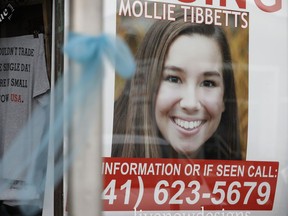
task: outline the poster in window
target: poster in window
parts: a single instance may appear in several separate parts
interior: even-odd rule
[[[169,0],[165,1],[127,0],[119,0],[105,4],[105,30],[122,38],[132,51],[137,65],[135,74],[129,81],[111,73],[106,79],[106,111],[103,170],[104,184],[102,198],[105,215],[244,215],[286,215],[287,209],[284,204],[285,196],[282,191],[287,190],[287,159],[285,155],[287,138],[285,131],[287,127],[287,62],[287,3],[282,1],[225,1]]]

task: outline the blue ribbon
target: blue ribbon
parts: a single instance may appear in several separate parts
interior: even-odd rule
[[[64,105],[63,94],[63,80],[59,78],[55,86],[55,120],[52,129],[52,133],[48,130],[43,134],[43,138],[37,149],[33,150],[31,157],[27,157],[27,161],[23,161],[22,167],[11,167],[11,172],[13,171],[15,178],[28,170],[27,175],[27,181],[31,182],[35,181],[34,176],[35,170],[29,169],[30,164],[34,162],[38,158],[46,152],[49,144],[50,134],[53,134],[55,155],[62,151],[64,116],[65,114],[68,126],[72,122],[74,107],[79,106],[87,102],[87,96],[93,91],[99,90],[99,84],[102,80],[104,72],[103,62],[105,57],[115,68],[116,72],[120,74],[124,78],[130,78],[134,73],[136,67],[134,60],[130,51],[124,42],[120,39],[116,37],[114,38],[104,34],[96,37],[70,33],[68,42],[64,48],[64,51],[70,59],[75,61],[82,65],[83,72],[75,84],[70,90]],[[26,133],[36,127],[38,122],[43,120],[39,116],[43,112],[43,108],[36,108],[33,112],[29,120],[21,132],[17,135],[17,139],[12,145],[6,157],[8,161],[14,159],[9,152],[17,152],[18,146],[23,145],[23,141]],[[54,187],[61,179],[63,174],[69,167],[63,167],[62,161],[55,162],[55,170]],[[45,179],[37,179],[35,184],[39,193],[43,195],[45,187]],[[47,166],[47,161],[42,159],[37,165],[37,170],[44,173]],[[8,184],[4,184],[0,186],[0,193],[11,186]],[[29,191],[22,193],[19,199],[24,198],[29,196]],[[74,158],[71,152],[68,156],[68,162],[71,163]],[[1,168],[3,160],[0,160],[0,168]],[[24,213],[28,209],[23,209]]]
[[[96,70],[100,67],[101,69],[101,64],[100,59],[102,62],[102,56],[107,57],[111,64],[115,66],[116,72],[124,78],[130,78],[134,74],[136,66],[132,55],[126,44],[119,38],[117,37],[114,38],[110,36],[104,34],[96,37],[84,35],[82,35],[75,33],[70,33],[69,38],[68,44],[64,47],[64,51],[71,59],[76,61],[80,63],[84,66],[84,71]]]

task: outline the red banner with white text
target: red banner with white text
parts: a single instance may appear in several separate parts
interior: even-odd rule
[[[203,207],[207,210],[271,210],[273,206],[278,173],[278,162],[232,161],[198,160],[176,159],[135,159],[105,158],[102,165],[102,171],[105,177],[104,182],[103,198],[105,211],[123,211],[144,210],[199,210]]]

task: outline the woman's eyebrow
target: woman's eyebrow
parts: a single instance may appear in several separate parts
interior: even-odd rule
[[[218,71],[206,71],[202,74],[206,77],[212,77],[210,76],[222,77],[222,73],[221,73]]]
[[[170,71],[179,72],[183,72],[185,71],[181,68],[176,66],[170,65],[166,65],[168,66],[164,66],[164,72],[166,70]]]

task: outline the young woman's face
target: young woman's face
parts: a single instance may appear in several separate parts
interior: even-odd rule
[[[210,38],[196,34],[191,36],[185,35],[178,37],[170,46],[164,65],[164,69],[156,100],[155,112],[156,122],[159,129],[163,136],[172,146],[178,152],[190,156],[196,156],[197,152],[200,148],[213,134],[216,130],[220,122],[222,113],[225,108],[223,99],[224,93],[224,88],[222,68],[223,68],[222,57],[219,47],[216,41]]]

